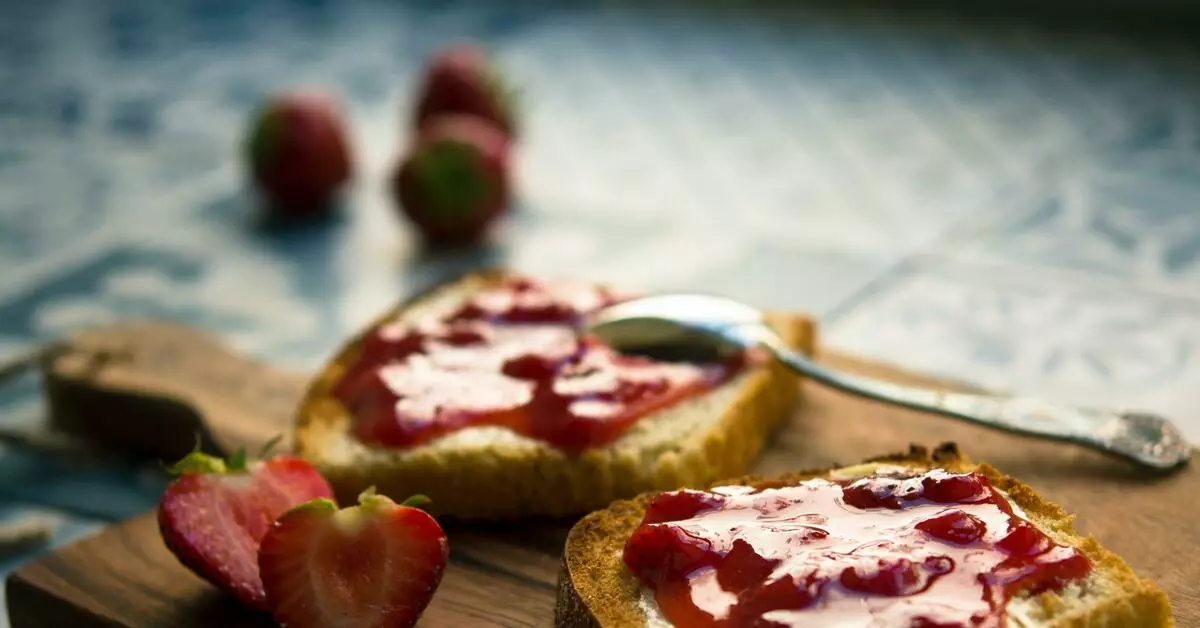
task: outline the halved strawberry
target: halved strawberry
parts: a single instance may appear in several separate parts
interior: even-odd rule
[[[312,465],[296,457],[277,456],[249,463],[243,450],[224,460],[195,451],[170,468],[180,476],[170,484],[162,496],[158,509],[158,522],[165,545],[186,566],[198,575],[247,604],[264,610],[268,608],[258,568],[259,543],[273,522],[290,508],[313,499],[331,497],[333,493],[328,483]]]
[[[387,497],[375,494],[373,487],[359,496],[359,505],[339,510],[333,501],[322,498],[297,507],[280,518],[263,539],[258,560],[265,589],[276,620],[289,628],[331,627],[394,628],[414,626],[440,584],[450,549],[444,533],[434,518],[415,506],[428,500],[419,496],[398,504]]]

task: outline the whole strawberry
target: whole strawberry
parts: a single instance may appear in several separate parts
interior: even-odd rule
[[[468,42],[444,48],[431,57],[427,65],[416,105],[416,124],[419,129],[433,119],[448,114],[463,114],[474,115],[490,121],[507,135],[514,136],[517,132],[514,110],[514,92],[506,80],[480,47]]]
[[[326,209],[337,192],[350,178],[352,169],[349,145],[340,109],[331,96],[315,93],[295,92],[280,95],[266,103],[258,113],[251,127],[246,149],[250,175],[273,213],[282,216],[301,216],[314,214]]]
[[[431,244],[465,243],[480,238],[499,215],[504,213],[510,201],[509,144],[504,133],[486,120],[474,116],[457,115],[435,118],[425,126],[413,146],[398,164],[392,179],[392,191],[403,214]]]
[[[248,463],[243,450],[224,461],[197,451],[190,454],[169,470],[179,475],[165,490],[158,507],[158,523],[163,540],[172,553],[193,572],[252,607],[267,610],[266,595],[259,575],[258,562],[259,544],[273,522],[290,508],[313,499],[331,497],[333,493],[328,483],[310,463],[291,456],[276,456]]]
[[[330,499],[319,499],[297,507],[280,518],[263,539],[259,556],[260,572],[275,619],[288,628],[320,628],[332,626],[351,626],[367,628],[406,628],[414,625],[428,604],[441,581],[450,550],[445,534],[432,516],[414,506],[427,500],[418,496],[400,505],[370,489],[359,497],[359,505],[341,510]]]

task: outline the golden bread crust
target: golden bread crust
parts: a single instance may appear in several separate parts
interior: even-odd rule
[[[985,464],[972,464],[953,443],[944,444],[933,450],[914,445],[909,452],[869,459],[865,463],[888,463],[922,469],[938,467],[957,472],[978,471],[986,475],[996,488],[1006,492],[1031,521],[1057,541],[1078,547],[1093,562],[1094,572],[1104,573],[1103,596],[1087,605],[1054,593],[1043,594],[1026,605],[1039,614],[1034,625],[1049,628],[1157,628],[1173,626],[1168,598],[1153,582],[1139,578],[1124,561],[1089,537],[1079,536],[1072,527],[1074,517],[1038,496],[1031,488]],[[646,626],[646,619],[638,602],[641,594],[637,583],[621,563],[621,552],[625,542],[640,523],[653,492],[632,499],[613,502],[607,509],[592,513],[575,524],[567,538],[557,587],[556,624],[559,628],[618,628]],[[774,478],[747,477],[713,483],[709,486],[747,485],[759,488],[781,487],[829,474],[833,469],[793,472]]]
[[[665,448],[640,448],[636,442],[590,450],[574,457],[544,445],[511,446],[501,443],[487,450],[425,446],[406,452],[370,451],[368,455],[337,455],[334,444],[346,440],[350,416],[329,392],[356,357],[364,337],[372,329],[403,314],[429,296],[428,291],[381,316],[343,348],[317,376],[302,401],[297,418],[296,451],[314,462],[330,481],[341,502],[352,501],[359,492],[372,485],[381,493],[400,500],[417,492],[430,496],[434,513],[466,519],[504,519],[534,515],[559,516],[577,515],[604,507],[614,500],[649,491],[708,484],[718,478],[746,472],[775,427],[788,417],[801,392],[795,376],[777,364],[755,367],[724,385],[720,402],[704,403],[714,391],[680,403],[715,415],[703,430],[685,434]],[[815,352],[815,324],[810,318],[793,315],[769,315],[767,320],[789,345],[810,355]],[[460,285],[476,289],[503,279],[504,271],[473,273],[433,289],[448,290]],[[639,423],[658,420],[666,411],[641,419]]]

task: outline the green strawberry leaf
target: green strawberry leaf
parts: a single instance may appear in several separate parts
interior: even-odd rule
[[[358,498],[358,504],[364,508],[373,508],[394,503],[391,499],[386,496],[378,494],[375,486],[372,486],[361,492]]]
[[[421,494],[417,494],[409,497],[403,501],[400,505],[413,508],[421,508],[433,502],[430,498]]]
[[[445,223],[452,223],[480,210],[482,205],[494,192],[495,184],[484,171],[478,149],[464,142],[452,141],[442,141],[429,146],[415,157],[414,167],[418,186],[424,196],[437,213],[433,218]]]
[[[202,438],[198,431],[195,435],[195,441],[192,451],[173,464],[160,463],[164,469],[172,475],[181,475],[187,473],[223,473],[227,470],[224,461],[204,453],[202,449]]]
[[[225,462],[226,469],[230,472],[241,472],[246,470],[247,466],[247,454],[245,448],[240,448],[232,454]]]
[[[284,130],[284,122],[282,114],[277,111],[265,110],[258,114],[257,120],[251,131],[247,145],[247,150],[250,163],[254,169],[265,167],[271,160],[278,150]]]
[[[264,459],[269,457],[273,451],[283,439],[283,434],[278,434],[263,445],[258,455],[258,459]]]
[[[198,432],[195,436],[196,440],[192,451],[173,464],[160,463],[167,472],[172,475],[195,474],[214,474],[243,473],[247,471],[250,461],[244,448],[239,449],[225,459],[205,453],[202,449],[202,437]]]
[[[285,515],[298,511],[331,512],[336,512],[338,508],[337,504],[332,500],[328,498],[317,498],[297,505],[288,510]]]
[[[164,465],[167,472],[173,475],[180,475],[192,473],[209,474],[222,474],[228,472],[224,460],[198,451],[193,451],[177,462],[168,466]]]

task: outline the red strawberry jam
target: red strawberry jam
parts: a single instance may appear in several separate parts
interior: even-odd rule
[[[413,323],[383,325],[364,338],[358,356],[335,386],[333,394],[354,416],[354,433],[362,442],[396,448],[414,447],[470,426],[501,426],[572,453],[613,442],[639,418],[722,383],[739,368],[739,364],[691,364],[659,362],[619,354],[592,337],[581,336],[578,329],[583,314],[618,300],[615,294],[591,284],[545,283],[526,278],[511,278],[498,287],[480,293],[446,313]]]
[[[794,486],[757,490],[746,487],[724,487],[708,491],[682,490],[660,494],[651,501],[644,519],[624,547],[623,562],[644,587],[652,591],[660,612],[672,625],[694,627],[877,626],[922,628],[1003,627],[1006,604],[1013,595],[1057,590],[1088,575],[1092,563],[1077,549],[1059,544],[1014,512],[1012,504],[979,473],[958,474],[936,469],[918,475],[899,470],[852,481],[811,480]]]

